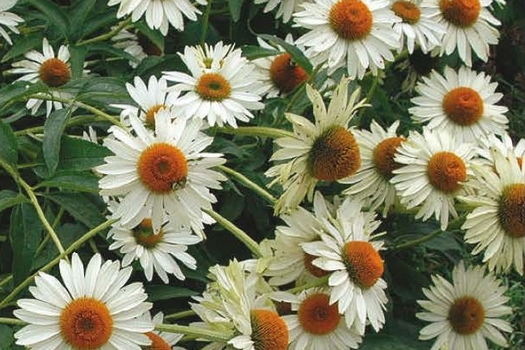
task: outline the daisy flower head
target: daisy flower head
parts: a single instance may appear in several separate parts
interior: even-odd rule
[[[287,113],[286,118],[293,124],[293,135],[276,139],[275,143],[281,147],[270,158],[274,161],[286,161],[270,168],[264,175],[275,178],[272,184],[277,182],[281,184],[284,191],[277,203],[275,209],[276,213],[286,212],[297,207],[305,197],[311,202],[317,181],[339,181],[352,175],[359,169],[361,161],[360,151],[349,124],[357,109],[366,106],[363,100],[358,102],[360,89],[356,89],[349,98],[348,93],[348,79],[342,78],[333,94],[329,105],[326,109],[321,93],[307,84],[306,89],[308,97],[312,103],[315,122],[313,123],[303,116]]]
[[[481,146],[477,149],[478,155],[482,157],[481,162],[490,166],[494,167],[495,163],[494,154],[501,154],[510,158],[515,157],[518,162],[518,166],[521,167],[525,158],[525,139],[520,139],[515,146],[513,141],[509,135],[507,133],[497,136],[493,134],[484,139],[481,140]]]
[[[499,317],[512,313],[512,309],[504,304],[509,300],[504,294],[506,290],[495,276],[489,273],[485,275],[485,268],[481,266],[465,268],[464,263],[460,262],[452,271],[452,283],[440,276],[432,276],[433,285],[428,288],[423,288],[423,292],[429,300],[418,300],[419,305],[426,311],[415,314],[418,318],[432,323],[420,330],[420,340],[428,340],[438,337],[430,350],[449,349],[464,349],[489,350],[485,337],[497,345],[505,347],[509,345],[501,332],[513,332],[510,324]]]
[[[28,288],[34,299],[20,299],[17,304],[21,308],[13,312],[15,316],[28,324],[15,334],[16,344],[36,350],[77,349],[99,349],[138,350],[151,343],[145,333],[153,330],[153,323],[137,319],[151,308],[151,303],[145,302],[147,296],[141,283],[137,282],[126,285],[132,271],[131,267],[121,269],[118,261],[107,261],[103,263],[99,253],[93,256],[85,269],[78,255],[73,253],[71,263],[61,260],[59,266],[63,284],[54,276],[41,272],[35,278],[35,286]]]
[[[423,77],[421,82],[417,83],[416,90],[421,95],[410,99],[415,106],[408,109],[413,119],[417,122],[427,123],[428,128],[447,131],[455,136],[459,141],[470,142],[477,142],[493,133],[499,135],[506,133],[508,120],[504,114],[508,111],[507,107],[495,104],[502,99],[503,94],[495,92],[497,87],[497,82],[491,82],[491,76],[486,76],[483,72],[479,74],[469,68],[463,66],[457,72],[450,67],[446,67],[442,76],[434,70],[428,77]]]
[[[119,8],[117,14],[117,18],[121,18],[124,16],[131,14],[131,18],[133,22],[138,21],[141,17],[145,16],[147,25],[152,29],[158,29],[166,37],[169,25],[173,26],[176,30],[181,31],[184,29],[184,21],[183,16],[193,21],[197,21],[197,14],[201,14],[201,11],[196,8],[191,0],[137,0],[133,1],[125,0],[108,0],[108,7],[119,4]],[[194,0],[200,5],[207,5],[206,0]]]
[[[203,57],[202,52],[197,49],[186,49],[184,54],[179,54],[192,75],[180,72],[164,72],[165,79],[176,83],[171,89],[185,93],[175,102],[175,106],[180,109],[181,115],[187,118],[195,118],[206,119],[210,126],[228,124],[233,127],[237,127],[237,120],[247,122],[254,117],[250,110],[258,110],[264,108],[259,92],[259,76],[254,65],[241,55],[241,49],[235,49],[231,46],[224,46],[221,42],[208,52],[213,53],[211,62],[204,60],[207,56]],[[217,56],[223,58],[217,60]]]
[[[302,3],[304,10],[294,14],[294,18],[297,25],[311,30],[296,41],[300,45],[308,47],[306,54],[315,64],[327,63],[329,75],[339,68],[345,66],[350,78],[362,79],[367,69],[371,70],[373,74],[377,75],[379,70],[385,67],[384,60],[393,61],[394,57],[391,50],[399,47],[400,34],[392,29],[392,24],[402,21],[390,9],[390,0],[318,0],[312,3]]]
[[[467,181],[472,174],[470,167],[470,163],[475,154],[475,148],[470,144],[457,142],[453,136],[446,132],[437,132],[424,128],[423,133],[415,132],[410,133],[409,138],[398,147],[394,160],[403,166],[392,171],[395,175],[390,181],[394,184],[401,203],[408,209],[420,207],[414,218],[426,220],[433,215],[440,223],[441,230],[445,230],[449,221],[449,215],[457,219],[458,215],[454,206],[457,196],[466,194],[469,187]]]
[[[12,45],[12,41],[7,31],[1,26],[5,26],[8,29],[14,33],[19,34],[19,30],[15,27],[20,23],[23,22],[23,19],[17,15],[13,13],[7,11],[15,6],[18,0],[3,0],[0,6],[0,34],[5,40],[8,44]]]
[[[285,23],[289,22],[291,18],[293,13],[299,10],[301,4],[308,0],[254,0],[254,4],[261,4],[266,3],[263,11],[266,13],[272,11],[278,6],[279,6],[275,15],[276,19],[282,18],[282,21]]]
[[[184,350],[186,349],[175,345],[183,338],[183,334],[167,332],[151,331],[146,333],[146,335],[151,341],[151,346],[146,349],[155,350]],[[164,316],[163,312],[158,312],[152,319],[151,312],[147,312],[139,318],[151,323],[155,326],[163,324]]]
[[[138,30],[130,31],[123,29],[116,35],[111,38],[114,47],[122,50],[134,57],[134,60],[129,60],[129,64],[132,68],[136,68],[143,59],[150,56],[162,56],[163,50],[152,42],[149,38]],[[118,27],[115,26],[110,29],[114,30]]]
[[[199,235],[204,236],[203,223],[214,222],[203,210],[211,210],[211,204],[217,200],[209,189],[221,189],[220,182],[227,179],[212,168],[225,162],[221,154],[202,152],[214,140],[199,131],[202,124],[200,120],[187,121],[182,118],[173,119],[168,110],[162,110],[155,115],[155,131],[148,130],[136,116],[130,116],[131,130],[115,127],[110,128],[110,134],[104,141],[104,145],[115,154],[105,158],[105,163],[95,169],[105,175],[99,181],[100,194],[117,198],[119,203],[113,214],[113,218],[119,218],[122,225],[129,228],[137,227],[144,219],[151,219],[153,232],[158,232],[166,219],[185,227],[190,227]]]

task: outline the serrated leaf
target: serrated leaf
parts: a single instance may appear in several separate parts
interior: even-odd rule
[[[105,147],[86,140],[65,136],[61,139],[62,143],[60,153],[60,160],[58,170],[73,170],[77,171],[90,170],[95,167],[104,163],[104,158],[107,156],[112,155],[111,151]]]
[[[104,221],[105,219],[101,211],[90,198],[89,196],[79,193],[63,192],[58,193],[51,193],[46,195],[47,198],[60,205],[78,221],[90,228],[95,227]]]
[[[1,191],[0,192],[0,212],[8,208],[28,200],[21,194],[10,190],[3,190]]]
[[[62,34],[66,37],[70,36],[69,35],[70,24],[68,18],[68,17],[62,8],[56,4],[48,0],[26,0],[44,14],[48,20],[52,25],[57,27]]]
[[[240,18],[241,11],[244,0],[229,0],[229,8],[232,19],[235,22],[237,22]]]
[[[87,172],[65,171],[57,171],[53,176],[38,184],[35,188],[44,187],[54,187],[84,192],[89,192],[98,193],[98,178],[92,173]]]
[[[261,34],[260,37],[265,40],[271,45],[279,45],[285,49],[290,55],[295,63],[296,63],[304,69],[306,73],[311,74],[313,69],[312,65],[308,59],[302,51],[293,45],[288,43],[285,41],[273,35]]]
[[[165,300],[177,298],[181,298],[193,296],[198,294],[197,292],[186,288],[166,285],[149,285],[144,287],[148,296],[148,301],[155,302],[161,300]]]
[[[271,56],[275,56],[281,54],[281,51],[274,49],[263,48],[263,47],[252,45],[245,45],[241,47],[241,48],[243,56],[250,60]]]
[[[0,158],[12,165],[16,165],[18,162],[18,149],[17,140],[15,135],[10,125],[0,120]]]
[[[70,115],[70,108],[66,109],[62,109],[52,112],[46,120],[44,124],[43,151],[44,160],[50,176],[56,171],[59,161],[59,157],[61,142],[61,138]]]

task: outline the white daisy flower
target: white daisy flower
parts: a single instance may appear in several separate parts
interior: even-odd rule
[[[442,54],[450,55],[457,49],[460,58],[467,66],[472,67],[472,51],[484,62],[488,61],[489,51],[489,45],[494,45],[498,43],[499,35],[498,30],[492,26],[500,25],[500,21],[493,16],[488,9],[492,5],[492,0],[425,0],[425,6],[434,10],[430,18],[442,24],[446,27],[446,32],[443,38],[439,51],[441,56]]]
[[[200,70],[208,72],[209,71],[213,72],[218,70],[225,64],[224,60],[234,51],[234,45],[229,44],[225,44],[221,41],[212,46],[205,42],[204,45],[192,46],[185,46],[183,54],[178,54],[182,57],[188,58],[185,62],[191,72]]]
[[[275,207],[277,213],[286,212],[297,207],[305,197],[311,202],[314,193],[314,189],[318,181],[339,181],[352,175],[358,170],[361,161],[359,148],[349,126],[350,121],[358,108],[365,106],[364,100],[357,102],[360,90],[355,91],[348,98],[348,79],[342,79],[334,92],[330,103],[327,109],[320,93],[307,84],[306,89],[308,97],[313,105],[315,124],[303,116],[287,113],[286,117],[293,125],[294,135],[276,139],[275,143],[281,147],[272,155],[271,160],[276,161],[286,161],[270,168],[264,175],[277,178],[271,183],[280,183],[284,190]]]
[[[266,13],[272,11],[278,6],[279,6],[275,15],[275,19],[281,18],[284,23],[289,22],[291,18],[293,13],[298,11],[302,3],[310,0],[254,0],[254,4],[261,4],[266,3],[263,11]]]
[[[467,181],[472,174],[470,167],[470,161],[475,154],[475,148],[470,144],[457,142],[453,136],[445,132],[437,132],[424,128],[422,134],[415,132],[410,133],[409,137],[397,149],[394,161],[403,165],[399,168],[392,171],[395,175],[390,181],[394,184],[401,203],[409,209],[420,207],[415,216],[416,219],[426,220],[433,215],[440,223],[441,230],[445,230],[449,221],[449,215],[457,219],[458,215],[453,204],[456,197],[467,193],[468,186]]]
[[[496,93],[497,82],[490,83],[491,77],[482,72],[478,74],[467,67],[461,67],[458,72],[447,66],[442,76],[434,70],[429,77],[423,77],[421,82],[417,84],[416,89],[421,96],[410,99],[416,106],[409,108],[412,118],[417,122],[427,123],[428,128],[446,131],[455,136],[459,141],[472,142],[477,142],[493,133],[500,135],[506,133],[508,120],[504,114],[508,111],[507,107],[495,104],[503,97],[503,93]]]
[[[162,49],[155,45],[148,37],[137,30],[133,31],[130,31],[123,29],[116,35],[111,38],[112,43],[115,48],[121,49],[135,58],[135,60],[129,60],[129,64],[132,68],[136,68],[143,59],[149,56],[162,56],[163,54]],[[116,25],[110,29],[112,29],[116,29]]]
[[[465,268],[462,261],[452,271],[452,283],[439,276],[432,276],[433,287],[422,289],[428,300],[418,300],[419,305],[426,311],[415,314],[418,318],[432,323],[420,330],[420,340],[427,340],[438,337],[430,350],[449,349],[464,349],[489,350],[485,338],[500,346],[505,347],[509,345],[501,332],[513,332],[510,324],[499,317],[511,314],[512,309],[504,304],[509,300],[504,294],[506,289],[494,275],[490,274],[485,275],[485,268],[480,266]]]
[[[498,136],[494,135],[490,135],[485,139],[481,139],[481,146],[477,150],[478,154],[482,157],[481,163],[486,164],[492,167],[495,166],[494,154],[502,154],[510,157],[514,156],[518,161],[519,168],[521,166],[525,157],[525,139],[520,139],[515,146],[513,141],[509,135],[507,133]]]
[[[258,83],[259,79],[255,66],[245,58],[241,56],[241,49],[233,50],[233,46],[224,46],[220,43],[209,51],[212,56],[205,53],[207,58],[212,58],[211,62],[204,60],[202,55],[197,49],[191,50],[185,50],[184,54],[180,56],[190,71],[191,75],[180,72],[164,72],[164,79],[178,83],[171,88],[186,93],[175,102],[175,107],[180,108],[181,115],[187,118],[205,118],[210,126],[227,124],[237,128],[237,120],[246,122],[255,116],[249,111],[263,109],[264,104],[260,102],[261,97],[257,92],[260,88]],[[225,54],[224,49],[227,47],[229,51]],[[203,61],[205,65],[206,69],[203,69]]]
[[[298,44],[307,46],[306,55],[312,59],[316,64],[327,62],[329,75],[333,73],[339,67],[346,66],[347,73],[352,78],[362,79],[368,67],[376,76],[379,69],[385,69],[384,60],[393,61],[394,57],[391,50],[399,47],[400,34],[392,29],[393,24],[402,21],[389,8],[391,0],[318,0],[312,3],[302,3],[304,11],[295,13],[294,18],[297,25],[311,30],[296,41]]]
[[[20,23],[24,21],[22,18],[15,14],[7,11],[15,6],[18,0],[3,0],[0,4],[0,35],[5,39],[8,44],[12,45],[12,41],[7,31],[1,26],[5,26],[8,29],[14,33],[19,34],[19,30],[15,27]]]
[[[211,204],[217,200],[209,189],[221,189],[220,181],[227,180],[222,174],[210,169],[225,162],[221,154],[202,152],[214,140],[200,132],[201,124],[199,120],[187,121],[181,118],[172,119],[171,114],[165,110],[157,113],[155,118],[155,132],[149,131],[137,117],[130,116],[131,127],[136,136],[132,135],[129,131],[115,126],[110,129],[110,137],[105,138],[104,143],[115,155],[104,158],[106,163],[95,169],[105,175],[99,182],[101,195],[121,197],[119,205],[112,216],[121,219],[121,224],[127,227],[137,227],[145,218],[151,218],[154,232],[158,232],[166,219],[186,227],[190,227],[199,235],[204,236],[203,223],[214,222],[203,210],[211,210]]]
[[[167,35],[169,23],[177,30],[181,32],[184,28],[184,24],[183,15],[193,21],[197,21],[197,14],[201,14],[201,11],[196,8],[190,0],[108,0],[108,6],[120,4],[117,14],[117,18],[121,18],[124,16],[131,14],[132,21],[135,22],[145,15],[146,22],[149,27],[153,29],[159,29],[161,33],[165,36]],[[201,5],[207,5],[206,0],[195,0],[195,2]]]
[[[100,255],[96,254],[91,258],[85,270],[80,258],[74,252],[71,264],[61,259],[59,266],[63,284],[54,276],[41,272],[35,278],[36,287],[28,288],[35,299],[20,299],[17,303],[20,309],[14,311],[14,316],[30,324],[15,333],[16,344],[36,350],[74,349],[129,350],[140,350],[142,346],[150,345],[151,342],[144,333],[153,330],[153,323],[136,319],[151,308],[152,304],[144,301],[148,298],[141,283],[137,282],[125,286],[133,270],[129,267],[121,269],[118,261],[107,261],[103,263]]]
[[[186,349],[175,345],[183,338],[184,334],[165,332],[152,331],[145,334],[151,341],[151,346],[147,349],[154,350],[186,350]],[[156,326],[162,324],[163,324],[164,316],[162,312],[158,312],[152,319],[150,312],[146,312],[139,320],[145,320],[150,323]]]

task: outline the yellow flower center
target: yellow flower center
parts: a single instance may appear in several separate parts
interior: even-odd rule
[[[395,1],[392,7],[393,12],[399,17],[406,23],[413,24],[419,22],[421,14],[419,7],[415,4],[409,1],[399,0],[400,1]]]
[[[373,286],[382,275],[384,271],[384,264],[378,252],[371,243],[364,241],[352,241],[345,244],[342,254],[343,254],[343,260],[347,268],[348,273],[353,282],[362,288],[369,288]]]
[[[373,152],[373,162],[377,170],[384,178],[389,179],[393,177],[393,170],[397,169],[402,165],[394,161],[394,157],[397,149],[405,139],[402,137],[392,137],[384,140],[379,143],[375,148]]]
[[[163,239],[164,233],[162,229],[157,233],[154,233],[152,229],[152,223],[151,219],[144,219],[133,231],[133,233],[136,243],[143,246],[147,248],[152,248],[156,246]]]
[[[309,162],[312,175],[319,180],[328,181],[335,181],[349,176],[355,173],[359,168],[361,164],[360,150],[353,134],[342,126],[337,125],[332,127],[326,131],[315,140],[309,155]]]
[[[329,272],[322,269],[312,264],[312,261],[318,257],[314,256],[307,253],[304,253],[303,263],[306,270],[316,277],[321,277],[325,276],[329,274]]]
[[[147,126],[153,129],[155,128],[155,116],[158,111],[167,107],[163,104],[158,104],[153,106],[146,111],[146,119],[145,121]]]
[[[272,62],[270,68],[270,77],[273,83],[281,92],[286,93],[291,91],[302,83],[307,80],[308,76],[306,72],[292,60],[290,54],[285,53],[276,57]]]
[[[151,332],[147,332],[146,335],[151,340],[151,344],[152,345],[140,347],[144,350],[171,350],[172,348],[162,337],[155,333]]]
[[[188,169],[187,161],[184,155],[180,149],[167,143],[157,143],[150,146],[142,152],[137,164],[137,169],[140,180],[150,191],[160,194],[166,193],[172,190],[175,190],[185,185]]]
[[[468,87],[458,87],[448,92],[444,97],[442,104],[443,110],[449,119],[462,126],[466,126],[474,124],[482,117],[484,109],[484,103],[478,92]]]
[[[89,297],[83,297],[71,301],[62,311],[60,315],[59,324],[60,332],[65,343],[76,349],[87,350],[98,349],[107,343],[112,334],[113,328],[113,320],[108,308],[104,303],[96,299]]]
[[[448,320],[453,330],[457,333],[463,335],[469,335],[474,333],[483,325],[485,317],[485,311],[483,306],[475,297],[465,296],[455,300],[449,309]]]
[[[467,177],[466,166],[463,160],[452,152],[441,151],[433,155],[429,161],[427,167],[427,174],[430,184],[445,193],[451,193],[460,189],[462,185],[461,182],[465,181]]]
[[[52,58],[47,60],[42,63],[39,69],[39,74],[40,78],[47,86],[52,87],[59,87],[65,84],[70,80],[71,76],[71,72],[69,67],[66,63],[61,60],[57,58]]]
[[[515,238],[521,238],[525,236],[525,184],[512,184],[505,188],[500,199],[498,214],[500,223],[508,235]]]
[[[341,0],[332,6],[329,13],[329,24],[333,31],[341,38],[352,41],[363,39],[371,32],[373,21],[372,13],[366,4],[359,0]]]
[[[197,82],[196,91],[203,100],[214,101],[221,101],[229,97],[231,92],[231,87],[228,81],[224,77],[219,74],[215,73],[204,73]]]
[[[479,0],[440,0],[439,5],[441,11],[444,18],[451,23],[459,27],[468,27],[474,24],[478,18],[480,13],[481,7]]]
[[[308,296],[305,300],[303,300],[297,313],[299,322],[304,330],[309,333],[317,335],[325,335],[334,331],[338,326],[341,316],[338,311],[337,303],[330,305],[329,302],[329,296],[323,293],[319,293]]]
[[[286,350],[288,347],[288,329],[283,319],[274,311],[262,309],[253,309],[250,314],[251,318],[252,333],[251,337],[254,342],[254,350]]]

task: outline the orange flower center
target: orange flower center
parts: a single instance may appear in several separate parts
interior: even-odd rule
[[[332,127],[326,131],[316,139],[310,152],[309,159],[310,168],[313,176],[319,180],[328,181],[335,181],[349,176],[355,173],[359,168],[361,164],[360,150],[353,134],[342,126],[337,125]]]
[[[393,170],[397,169],[402,165],[394,161],[394,157],[397,149],[405,139],[402,137],[392,137],[384,140],[379,143],[375,148],[373,152],[373,162],[377,170],[384,178],[389,179],[393,177]]]
[[[443,16],[446,20],[455,25],[459,27],[468,27],[474,24],[478,18],[480,13],[481,7],[479,0],[440,0],[439,6]]]
[[[507,234],[515,238],[521,238],[525,236],[525,184],[512,184],[505,188],[500,199],[498,212],[500,224],[501,224]]]
[[[485,311],[483,306],[475,297],[465,296],[455,300],[449,309],[448,320],[453,330],[457,333],[463,335],[469,335],[474,333],[483,325],[485,317]]]
[[[314,256],[307,253],[304,253],[304,259],[303,257],[304,266],[308,272],[310,272],[313,276],[317,277],[321,277],[325,276],[329,274],[330,273],[312,264],[312,261],[318,257]]]
[[[42,63],[39,69],[39,74],[40,78],[47,86],[52,87],[59,87],[65,84],[70,80],[71,76],[71,72],[69,67],[66,63],[61,60],[57,58],[52,58],[47,60]]]
[[[161,194],[177,189],[185,185],[188,169],[187,161],[181,150],[176,147],[166,143],[157,143],[150,146],[142,152],[138,161],[137,168],[138,174],[141,181],[150,191]]]
[[[152,345],[140,347],[144,350],[171,350],[172,348],[162,337],[155,333],[151,332],[147,332],[146,335],[151,340],[151,344]]]
[[[283,319],[274,311],[262,309],[253,309],[250,314],[251,318],[252,333],[251,337],[254,342],[254,350],[286,350],[288,347],[288,329]]]
[[[430,184],[445,193],[451,193],[461,189],[461,182],[465,181],[467,177],[466,166],[463,160],[453,153],[444,151],[434,154],[431,158],[427,166],[427,174]]]
[[[341,316],[338,311],[337,303],[330,305],[329,302],[329,296],[323,293],[319,293],[308,296],[305,300],[303,300],[297,313],[299,322],[304,330],[309,333],[317,335],[325,335],[334,331],[338,326]]]
[[[382,275],[384,271],[384,264],[378,252],[371,243],[364,241],[352,241],[345,244],[342,254],[343,254],[343,260],[347,268],[349,275],[353,282],[362,288],[369,288],[373,286]]]
[[[290,54],[285,53],[276,57],[273,61],[270,67],[270,77],[273,83],[281,92],[286,93],[291,91],[302,83],[307,80],[308,76],[306,72],[292,60]]]
[[[474,124],[482,117],[484,109],[484,104],[478,92],[468,87],[459,87],[450,91],[445,95],[442,103],[442,107],[447,117],[457,124],[462,126],[466,126]]]
[[[158,104],[153,106],[146,111],[146,118],[145,122],[147,126],[153,129],[155,128],[155,116],[158,111],[167,107],[163,104]]]
[[[102,302],[89,296],[72,300],[61,312],[59,322],[59,326],[62,337],[65,343],[76,349],[87,350],[98,349],[107,343],[112,334],[113,328],[113,319],[106,305]]]
[[[152,223],[151,219],[144,219],[133,231],[133,233],[136,243],[143,246],[147,248],[152,248],[156,246],[163,239],[164,233],[162,229],[157,233],[154,233],[152,229]]]
[[[224,77],[219,74],[215,73],[204,73],[197,82],[196,91],[203,100],[214,101],[221,101],[229,97],[231,92],[231,87],[228,81]]]
[[[372,13],[366,4],[359,0],[341,0],[332,6],[329,15],[329,24],[333,31],[341,38],[352,41],[363,39],[371,32],[373,21]]]
[[[392,7],[393,12],[405,22],[405,23],[414,24],[418,22],[420,18],[421,12],[417,5],[409,1],[399,0],[400,1],[395,1]]]

